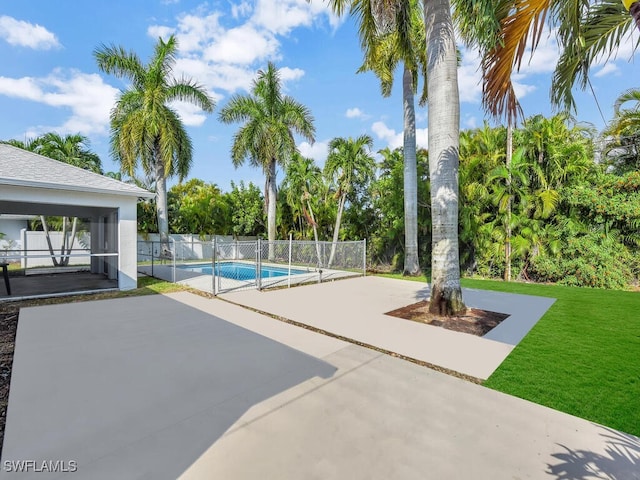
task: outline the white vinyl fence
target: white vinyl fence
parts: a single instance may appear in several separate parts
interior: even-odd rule
[[[21,268],[50,267],[54,266],[46,237],[46,233],[39,231],[33,231],[21,230],[21,245],[19,249],[11,252],[7,252],[7,256],[11,254],[20,255]],[[89,232],[78,232],[74,240],[73,246],[68,259],[68,265],[72,266],[85,265],[89,268],[91,251],[90,246],[91,244]],[[61,254],[61,248],[63,241],[63,236],[62,232],[49,232],[50,239],[55,256],[60,260]]]

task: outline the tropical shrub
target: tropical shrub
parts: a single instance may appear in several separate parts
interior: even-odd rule
[[[627,248],[620,244],[614,236],[608,236],[602,233],[593,232],[586,235],[570,238],[559,256],[539,256],[534,259],[531,266],[531,274],[536,281],[545,282],[555,282],[561,285],[615,289],[625,289],[634,279],[634,257]]]

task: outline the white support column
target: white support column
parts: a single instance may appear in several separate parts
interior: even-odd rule
[[[119,276],[118,281],[120,290],[129,290],[137,287],[137,217],[136,199],[132,198],[126,205],[119,208],[118,215],[118,255]]]

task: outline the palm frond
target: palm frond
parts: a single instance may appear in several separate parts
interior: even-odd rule
[[[564,28],[559,29],[559,39],[563,50],[557,65],[552,79],[551,94],[551,100],[553,104],[567,111],[576,111],[576,106],[572,91],[573,86],[577,84],[583,90],[588,87],[589,73],[592,65],[599,59],[606,59],[615,55],[621,43],[632,28],[632,20],[619,1],[615,0],[605,0],[595,3],[590,3],[585,10],[579,24],[572,29]]]
[[[499,11],[508,12],[500,21],[500,32],[494,47],[489,49],[483,58],[481,63],[483,74],[483,103],[486,110],[495,117],[505,117],[509,124],[514,124],[518,117],[522,117],[522,110],[516,95],[511,77],[514,69],[519,70],[528,44],[534,51],[541,37],[545,21],[551,5],[551,0],[517,0],[510,2],[510,8],[506,9],[502,2]]]
[[[137,55],[133,52],[126,51],[123,47],[112,45],[110,46],[103,44],[93,51],[93,53],[99,68],[105,73],[114,75],[120,78],[126,78],[132,81],[138,88],[144,84],[145,72],[145,68]]]
[[[187,79],[184,77],[178,80],[171,80],[167,88],[166,97],[168,101],[175,100],[184,101],[192,104],[200,108],[206,112],[212,112],[215,106],[215,102],[209,94],[208,94],[203,86],[193,80]]]

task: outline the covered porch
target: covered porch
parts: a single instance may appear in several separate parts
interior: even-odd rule
[[[140,197],[148,198],[154,195],[143,189],[8,145],[0,145],[0,214],[27,215],[49,218],[68,218],[69,223],[75,222],[76,229],[67,224],[67,248],[62,248],[64,234],[51,232],[27,232],[19,248],[0,251],[0,263],[7,263],[11,295],[5,285],[0,285],[0,300],[110,289],[129,290],[137,287],[137,255],[136,246],[137,224],[137,202]]]

